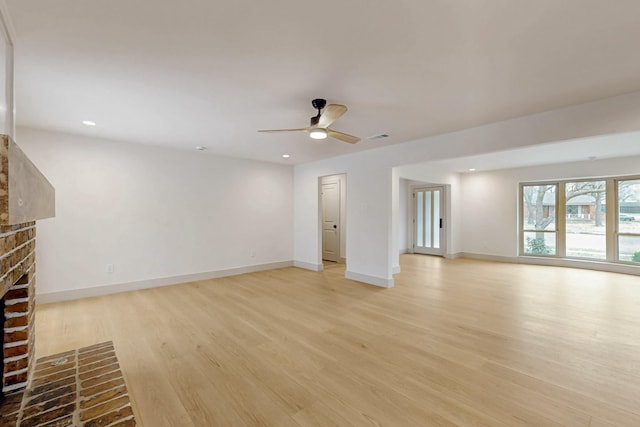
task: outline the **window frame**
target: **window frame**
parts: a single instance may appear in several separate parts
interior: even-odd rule
[[[522,182],[519,186],[519,256],[554,258],[558,257],[559,238],[558,227],[559,229],[558,220],[559,190],[559,185],[558,181],[541,181],[537,182]],[[524,215],[525,211],[524,206],[524,187],[535,186],[548,186],[553,184],[556,188],[555,195],[555,230],[526,230],[524,226],[525,222]],[[555,238],[556,246],[555,254],[533,254],[525,253],[525,233],[528,232],[555,233]]]
[[[601,262],[639,266],[638,262],[619,260],[619,236],[625,236],[640,237],[640,233],[620,232],[619,183],[623,181],[640,180],[640,175],[630,175],[626,176],[598,177],[587,177],[557,180],[528,181],[519,183],[518,192],[518,257],[533,257],[554,258],[580,261]],[[566,217],[567,213],[566,188],[567,183],[605,181],[605,223],[606,259],[575,257],[566,257]],[[525,230],[525,223],[524,188],[531,186],[544,186],[547,185],[556,185],[556,199],[555,230]],[[555,254],[535,254],[525,253],[525,232],[538,231],[546,233],[556,233],[556,249]]]
[[[615,226],[612,238],[614,249],[614,262],[617,263],[636,266],[640,264],[637,262],[620,260],[619,241],[619,236],[628,236],[640,238],[640,233],[636,233],[620,232],[620,221],[619,214],[620,216],[619,195],[619,183],[623,181],[629,181],[640,180],[640,175],[633,175],[635,176],[616,177],[613,179],[615,196],[615,212],[612,214],[615,218]]]

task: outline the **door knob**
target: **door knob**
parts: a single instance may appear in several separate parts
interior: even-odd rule
[[[335,229],[337,229],[337,225],[334,224],[333,227]]]

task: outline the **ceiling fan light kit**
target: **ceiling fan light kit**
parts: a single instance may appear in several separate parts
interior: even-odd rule
[[[347,111],[347,107],[339,104],[332,104],[326,105],[326,99],[313,99],[312,106],[319,111],[317,115],[310,118],[310,124],[307,128],[287,129],[261,130],[257,132],[266,132],[270,133],[281,132],[307,132],[312,139],[325,139],[329,137],[348,143],[354,144],[360,141],[360,138],[328,128],[332,124]]]
[[[309,131],[309,136],[313,139],[321,140],[322,139],[326,139],[327,137],[327,131],[324,129],[320,128],[316,128]]]

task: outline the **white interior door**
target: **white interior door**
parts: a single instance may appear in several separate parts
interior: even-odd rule
[[[322,203],[322,244],[323,260],[338,262],[340,254],[340,183],[338,180],[334,182],[328,182],[322,183],[321,191]]]
[[[434,255],[443,255],[444,251],[443,245],[444,227],[443,219],[444,191],[444,187],[430,187],[426,188],[418,188],[413,191],[414,209],[414,243],[413,248],[414,252],[418,253]]]

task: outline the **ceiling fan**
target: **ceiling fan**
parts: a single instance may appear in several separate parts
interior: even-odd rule
[[[270,133],[281,132],[308,132],[310,137],[314,139],[324,139],[328,136],[341,141],[354,144],[360,141],[360,138],[328,128],[347,111],[347,107],[339,104],[332,104],[326,105],[326,99],[313,99],[312,106],[319,111],[317,115],[310,118],[310,126],[304,128],[288,129],[260,130],[257,132],[266,132]]]

